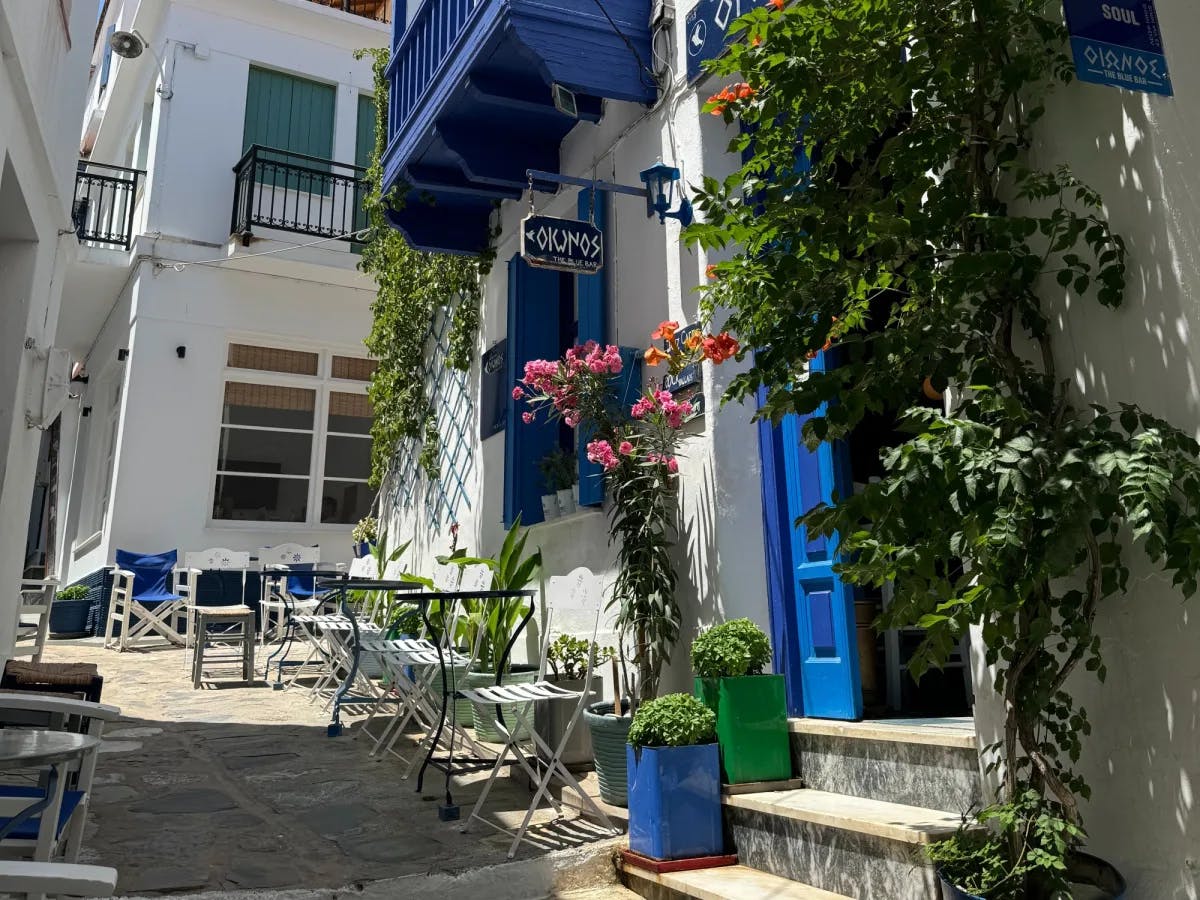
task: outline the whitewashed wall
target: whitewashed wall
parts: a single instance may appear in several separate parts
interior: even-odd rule
[[[62,237],[59,231],[71,229],[70,206],[74,180],[73,148],[78,120],[83,108],[91,25],[96,12],[77,2],[64,23],[58,4],[0,0],[0,449],[0,522],[5,523],[0,549],[0,584],[14,585],[23,573],[25,536],[41,432],[25,426],[26,391],[36,385],[30,371],[31,355],[25,348],[27,341],[39,348],[52,347],[57,332],[64,266],[74,250],[72,236]],[[11,651],[16,594],[6,590],[0,603],[0,659]]]
[[[1063,301],[1060,321],[1067,333],[1057,346],[1059,369],[1071,373],[1081,396],[1098,403],[1134,402],[1200,438],[1200,348],[1193,339],[1200,330],[1200,197],[1196,176],[1200,163],[1200,121],[1195,114],[1195,99],[1200,87],[1200,62],[1190,46],[1200,32],[1200,7],[1188,0],[1157,0],[1176,97],[1168,99],[1079,83],[1059,92],[1043,122],[1037,159],[1046,166],[1068,161],[1078,175],[1101,192],[1114,227],[1127,240],[1130,266],[1126,306],[1113,314],[1090,301]],[[1068,685],[1091,716],[1094,731],[1085,741],[1083,767],[1095,794],[1083,810],[1095,852],[1115,862],[1130,880],[1130,898],[1195,898],[1200,895],[1200,810],[1200,599],[1186,603],[1135,549],[1128,596],[1105,602],[1097,616],[1108,672],[1104,686],[1082,671]],[[999,709],[984,699],[975,713],[980,733],[989,742],[999,730]],[[990,684],[977,675],[977,696],[983,697]]]

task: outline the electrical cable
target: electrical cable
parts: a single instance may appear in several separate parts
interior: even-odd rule
[[[166,262],[155,259],[154,266],[157,271],[168,269],[179,272],[190,266],[198,265],[203,266],[212,266],[238,260],[249,259],[306,248],[333,241],[349,238],[356,239],[368,232],[370,228],[364,228],[300,244],[286,246],[256,253],[236,255],[205,260]]]

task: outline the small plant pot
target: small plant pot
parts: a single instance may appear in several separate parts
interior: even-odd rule
[[[557,491],[556,495],[560,516],[567,516],[573,514],[576,510],[576,505],[572,489],[567,488]]]
[[[536,704],[534,721],[537,732],[550,747],[557,749],[576,709],[577,700],[561,700]],[[561,761],[568,766],[579,766],[592,761],[593,749],[588,727],[582,722],[578,722],[561,754]],[[567,680],[550,677],[550,681],[566,691],[585,691],[585,681],[581,678]],[[589,702],[599,701],[602,689],[602,679],[594,674],[589,691]],[[545,756],[545,752],[539,747],[539,755]]]
[[[1067,875],[1072,897],[1086,897],[1090,900],[1123,900],[1126,895],[1126,881],[1114,866],[1099,858],[1083,852],[1075,852],[1067,858]],[[988,900],[987,897],[969,893],[956,885],[939,868],[938,872],[942,900]],[[1086,893],[1074,889],[1076,888],[1088,888]]]
[[[503,743],[505,739],[498,729],[496,717],[496,704],[472,703],[474,727],[477,739],[493,743]],[[500,704],[506,728],[519,740],[529,738],[529,728],[521,725],[517,714],[518,710],[526,722],[532,719],[534,700],[522,703],[510,703]],[[525,670],[515,665],[511,671],[503,676],[501,684],[531,683],[537,680],[537,671],[531,667]],[[473,672],[466,675],[466,686],[474,688],[496,685],[495,672]]]
[[[716,714],[718,740],[720,748],[722,779],[729,784],[785,780],[791,778],[792,766],[786,709],[785,681],[783,675],[753,675],[747,676],[705,679],[695,678],[694,695]]]
[[[371,556],[372,548],[371,542],[363,541],[359,542],[354,542],[352,546],[355,558],[362,558]]]
[[[679,747],[626,747],[629,788],[629,844],[632,851],[653,859],[668,860],[720,855],[723,850],[720,780],[720,757],[718,745],[714,743]]]
[[[558,499],[556,494],[547,494],[540,497],[544,521],[550,521],[559,518],[559,506]]]
[[[606,701],[586,706],[583,715],[591,741],[594,762],[601,798],[604,802],[621,807],[628,807],[627,759],[626,754],[628,733],[632,722],[627,703],[622,703],[623,716],[613,715],[613,703]]]

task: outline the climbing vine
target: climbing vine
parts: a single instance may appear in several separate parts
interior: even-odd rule
[[[1004,709],[1003,740],[986,751],[989,767],[1000,773],[1000,803],[983,815],[996,830],[939,845],[938,858],[957,880],[990,898],[1042,897],[1064,888],[1071,852],[1084,838],[1081,804],[1091,790],[1077,766],[1091,724],[1067,682],[1084,670],[1104,681],[1105,667],[1094,623],[1100,604],[1124,591],[1129,573],[1125,557],[1133,542],[1167,570],[1184,595],[1195,594],[1200,573],[1200,466],[1193,438],[1134,405],[1089,406],[1074,389],[1061,349],[1062,305],[1096,304],[1095,316],[1121,305],[1125,289],[1126,245],[1109,226],[1100,197],[1061,164],[1038,168],[1030,151],[1050,93],[1073,78],[1059,6],[1035,0],[771,0],[734,24],[742,37],[711,69],[739,81],[712,96],[705,110],[741,126],[730,142],[744,164],[724,181],[706,178],[696,200],[704,219],[688,229],[688,239],[709,249],[731,248],[731,257],[710,266],[707,314],[729,314],[728,326],[753,353],[751,365],[734,380],[728,397],[747,400],[762,390],[761,416],[808,415],[803,434],[810,447],[847,438],[870,416],[897,429],[876,481],[807,513],[802,526],[842,539],[841,576],[851,583],[895,587],[883,626],[922,626],[925,640],[914,660],[914,673],[946,664],[968,626],[979,625]],[[809,365],[825,349],[825,366]]]
[[[400,233],[387,223],[384,211],[403,202],[402,192],[382,193],[382,159],[387,140],[388,83],[384,74],[389,56],[387,49],[359,50],[355,58],[373,58],[376,118],[375,145],[367,172],[368,191],[364,201],[369,230],[359,268],[374,277],[377,287],[372,329],[364,344],[379,363],[368,392],[373,406],[371,484],[380,485],[401,441],[409,440],[420,446],[417,462],[430,479],[440,476],[438,458],[439,435],[426,381],[426,355],[432,327],[441,310],[453,316],[446,364],[459,371],[468,371],[473,362],[479,325],[483,278],[490,269],[495,254],[490,250],[476,257],[429,253],[411,248]]]

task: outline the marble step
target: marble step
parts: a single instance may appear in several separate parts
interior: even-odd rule
[[[794,770],[808,788],[920,807],[961,812],[982,805],[982,786],[974,728],[971,719],[891,720],[852,722],[802,718],[788,720]]]
[[[631,889],[650,900],[675,900],[679,898],[693,898],[697,900],[822,900],[851,900],[846,895],[837,894],[741,865],[660,874],[627,867],[625,875]]]
[[[939,893],[936,879],[923,851],[925,845],[953,834],[962,822],[957,813],[806,788],[795,790],[724,796],[727,829],[741,863],[785,879],[858,898],[886,898],[890,900],[937,900]]]

